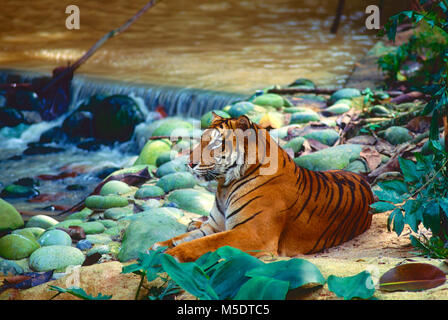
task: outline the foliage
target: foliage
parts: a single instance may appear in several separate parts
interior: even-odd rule
[[[339,277],[332,275],[329,276],[328,281],[328,286],[330,291],[334,292],[337,296],[342,297],[346,300],[350,300],[354,298],[368,299],[372,297],[375,291],[374,284],[370,272],[364,271],[356,275],[348,277]]]
[[[422,222],[424,227],[432,231],[435,236],[443,234],[442,221],[442,215],[448,215],[448,174],[446,165],[448,160],[442,157],[438,157],[433,154],[425,156],[419,153],[415,153],[416,162],[402,158],[399,158],[400,167],[403,173],[404,180],[395,180],[380,182],[378,183],[379,189],[373,191],[380,200],[370,206],[377,212],[392,211],[389,216],[387,223],[388,230],[393,230],[400,236],[406,223],[416,234],[420,225]],[[415,239],[413,243],[417,243]]]
[[[88,295],[82,288],[76,287],[72,287],[65,289],[57,286],[49,285],[49,289],[53,291],[57,291],[58,293],[50,299],[56,298],[55,297],[62,293],[68,293],[85,300],[107,300],[111,299],[112,295],[103,295],[99,292],[98,296],[94,297],[92,295]]]

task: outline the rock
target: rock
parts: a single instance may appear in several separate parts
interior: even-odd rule
[[[250,102],[239,102],[234,104],[229,108],[228,113],[232,118],[237,118],[242,115],[246,115],[252,111],[254,110],[254,104]]]
[[[0,257],[11,260],[17,260],[29,257],[32,253],[40,247],[37,241],[33,238],[27,237],[23,235],[17,234],[8,234],[0,239]]]
[[[86,256],[89,256],[93,254],[98,253],[102,255],[102,254],[106,254],[110,253],[110,247],[107,245],[96,245],[86,253]]]
[[[107,142],[101,141],[94,138],[86,138],[81,142],[76,145],[78,147],[77,148],[89,151],[97,151],[101,148],[103,144],[107,144]]]
[[[379,131],[379,135],[383,135],[385,139],[386,140],[392,144],[395,145],[401,144],[405,142],[409,141],[413,138],[408,129],[401,127],[397,126],[393,126],[380,133]]]
[[[133,214],[132,209],[128,208],[111,208],[104,211],[104,217],[107,219],[117,220],[122,218]]]
[[[172,160],[172,156],[171,151],[167,151],[162,153],[157,157],[155,165],[157,167],[159,167],[165,163],[166,163]]]
[[[187,171],[187,166],[188,157],[183,156],[185,157],[179,157],[165,163],[158,168],[156,172],[156,176],[158,177],[162,177],[169,174],[177,172],[183,172]]]
[[[360,153],[363,147],[362,145],[350,144],[346,144],[344,145],[340,145],[333,147],[328,148],[312,153],[313,154],[304,155],[294,159],[295,163],[298,165],[311,170],[321,171],[335,169],[342,169],[346,167],[349,163],[359,158]]]
[[[15,127],[22,123],[25,123],[25,120],[23,114],[19,111],[15,109],[11,108],[0,108],[0,128],[5,127]]]
[[[59,245],[66,246],[70,246],[72,243],[71,237],[65,232],[61,230],[49,230],[44,233],[39,237],[38,242],[42,247],[44,246]]]
[[[161,201],[154,199],[149,199],[143,203],[142,208],[143,210],[147,210],[155,208],[158,208],[162,206]]]
[[[26,228],[33,227],[37,227],[42,228],[46,230],[51,227],[54,226],[59,223],[58,221],[51,217],[44,215],[35,215],[37,216],[33,216],[27,221],[26,226]]]
[[[82,229],[83,228],[86,235],[91,234],[98,234],[103,232],[104,230],[105,232],[105,227],[102,223],[95,221],[93,222],[85,222],[79,225]]]
[[[80,226],[83,222],[83,220],[79,219],[67,219],[69,220],[65,220],[61,222],[60,222],[52,227],[51,228],[51,229],[62,228],[68,228],[71,226]]]
[[[14,184],[11,184],[7,186],[1,191],[0,196],[4,198],[30,198],[35,197],[39,195],[39,191],[33,188]]]
[[[31,228],[26,228],[24,229],[19,229],[15,230],[10,234],[16,234],[24,236],[33,240],[36,240],[37,238],[34,233],[30,230],[29,229]],[[41,229],[40,227],[39,229]]]
[[[100,191],[100,195],[104,196],[109,195],[119,195],[128,193],[132,191],[132,188],[131,188],[125,183],[121,181],[116,180],[112,180],[107,182],[102,186],[102,187]]]
[[[292,114],[291,117],[290,124],[298,124],[307,123],[313,121],[318,121],[320,120],[320,116],[315,111],[309,110],[305,112],[297,112]]]
[[[54,246],[48,246],[42,247],[38,249],[31,254],[29,262],[32,269],[39,272],[44,272],[52,270],[60,271],[64,272],[67,266],[82,265],[85,259],[84,255],[79,249],[69,246],[52,245]]]
[[[284,107],[283,112],[288,113],[305,112],[310,111],[308,110],[312,110],[310,109],[305,107],[301,107],[295,106],[296,107],[291,107],[285,108]]]
[[[344,170],[353,172],[358,173],[366,173],[370,171],[366,163],[363,161],[359,159],[352,161],[346,168],[345,166]]]
[[[203,129],[207,128],[211,125],[213,118],[213,112],[218,115],[224,118],[229,118],[231,117],[228,113],[221,110],[213,110],[204,114],[201,118],[201,128]]]
[[[34,143],[22,152],[25,155],[41,155],[59,153],[63,151],[65,151],[65,149],[63,148],[48,146],[45,145],[40,143]]]
[[[163,189],[157,186],[143,186],[135,193],[134,197],[137,199],[144,199],[158,197],[165,195],[165,193]]]
[[[40,104],[39,98],[36,92],[25,90],[21,90],[21,89],[16,91],[14,97],[10,103],[11,107],[13,107],[22,110],[39,110],[40,108],[41,102]]]
[[[84,251],[89,249],[92,248],[93,244],[88,240],[86,239],[84,239],[77,242],[76,247],[77,248],[80,250]]]
[[[292,149],[294,153],[298,153],[301,149],[305,140],[305,138],[301,137],[295,137],[286,143],[283,147],[285,149],[290,148]]]
[[[370,114],[375,115],[383,116],[385,115],[389,115],[390,113],[390,111],[385,107],[381,105],[376,105],[368,109]]]
[[[306,89],[315,89],[316,87],[314,83],[311,80],[303,78],[299,78],[292,83],[288,85],[289,88]]]
[[[117,222],[114,221],[110,219],[102,219],[104,220],[99,220],[97,221],[104,225],[105,228],[108,229],[114,227],[118,226],[117,225]]]
[[[156,159],[162,154],[171,150],[171,142],[165,139],[163,140],[150,140],[146,143],[134,165],[141,165],[145,164],[150,165],[156,165]]]
[[[8,230],[8,229],[12,230],[20,228],[24,226],[24,222],[19,212],[10,204],[2,199],[0,199],[0,231]]]
[[[78,212],[75,212],[71,214],[64,220],[84,220],[88,218],[92,213],[93,212],[92,210],[88,208],[85,208]]]
[[[22,232],[26,231],[28,235],[30,234],[36,239],[38,239],[45,231],[45,229],[38,227],[28,227],[24,229],[18,229],[11,232],[14,234],[16,234],[15,233],[24,235]]]
[[[168,197],[168,201],[169,200],[177,204],[181,209],[195,213],[203,215],[208,216],[213,206],[215,196],[209,192],[205,192],[193,189],[174,190]]]
[[[94,133],[93,128],[93,114],[89,111],[84,111],[76,110],[68,116],[64,121],[61,127],[63,133],[64,133],[71,139],[75,139],[92,137]]]
[[[14,275],[19,275],[24,273],[24,271],[22,267],[13,261],[8,260],[0,258],[0,276],[5,275],[3,276]]]
[[[63,132],[61,127],[54,127],[49,129],[42,133],[40,137],[39,142],[40,143],[45,144],[43,143],[60,142],[66,140],[67,138],[66,134]]]
[[[169,136],[177,132],[182,134],[179,135],[185,135],[185,133],[191,133],[194,127],[191,123],[177,118],[165,118],[167,119],[160,120],[160,125],[152,132],[152,136]]]
[[[94,135],[97,139],[114,142],[119,141],[121,142],[129,140],[133,135],[135,126],[139,123],[144,121],[144,116],[137,104],[132,98],[124,95],[112,95],[99,102],[95,107],[93,111],[93,129]]]
[[[188,172],[178,172],[163,176],[155,185],[161,188],[166,192],[169,192],[176,189],[193,188],[196,184],[196,180],[192,174]]]
[[[361,91],[355,88],[343,88],[345,89],[341,89],[332,94],[329,101],[330,104],[334,104],[337,101],[343,99],[350,99],[352,98],[361,96]]]
[[[117,226],[109,228],[103,233],[108,235],[110,236],[113,237],[119,236],[122,230],[125,230],[121,227]]]
[[[21,178],[13,182],[13,184],[18,185],[24,186],[26,187],[30,187],[32,188],[40,186],[40,181],[34,178]]]
[[[137,173],[147,168],[148,172],[151,172],[157,168],[153,165],[148,165],[142,164],[144,165],[135,165],[126,168],[113,171],[102,180],[105,180],[113,176],[130,174]]]
[[[261,106],[271,106],[277,109],[282,107],[286,104],[282,96],[275,94],[264,94],[257,97],[253,100],[253,104]]]
[[[282,113],[278,112],[266,112],[259,121],[258,124],[263,128],[270,128],[277,129],[282,127],[284,123],[284,117]]]
[[[428,155],[433,153],[433,152],[429,143],[429,140],[427,140],[423,145],[421,149],[421,153],[424,155]],[[439,143],[443,146],[444,146],[444,141],[445,141],[444,137],[440,137],[439,139]]]
[[[88,197],[85,201],[85,205],[90,209],[107,209],[117,207],[124,207],[128,205],[128,200],[125,198],[120,196],[114,195],[101,196],[99,195],[93,195]]]
[[[330,114],[331,115],[339,115],[349,111],[351,107],[348,104],[340,102],[338,102],[325,109],[324,112],[326,112]]]
[[[111,237],[107,234],[103,233],[99,234],[90,234],[86,236],[86,240],[90,241],[93,244],[106,244],[112,241]]]
[[[131,223],[127,229],[124,235],[121,248],[118,255],[118,259],[121,261],[126,261],[138,258],[140,252],[144,252],[156,242],[166,240],[186,232],[186,226],[180,223],[173,217],[166,214],[153,212],[155,213],[143,215]]]
[[[324,144],[329,146],[333,146],[339,138],[339,133],[336,131],[332,129],[325,129],[321,130],[316,130],[304,135],[305,138],[309,139],[313,139],[318,141]]]

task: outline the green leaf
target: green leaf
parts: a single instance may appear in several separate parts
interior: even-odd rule
[[[374,285],[370,273],[366,271],[364,271],[354,276],[346,277],[339,277],[332,275],[328,276],[327,283],[330,291],[334,292],[338,297],[342,297],[346,300],[350,300],[354,298],[368,299],[372,297],[375,291]]]
[[[208,277],[205,273],[199,266],[192,262],[182,263],[177,262],[172,256],[165,254],[160,258],[163,269],[172,279],[175,282],[182,288],[200,299],[204,299],[209,300],[213,299],[218,300],[218,296],[210,285]]]
[[[422,222],[423,218],[423,208],[420,201],[411,199],[406,201],[406,202],[403,206],[403,208],[405,212],[405,223],[409,225],[414,232],[418,232],[418,227],[421,222]]]
[[[426,204],[425,204],[424,208],[423,217],[423,223],[426,228],[431,229],[432,233],[437,235],[438,231],[439,233],[441,220],[440,219],[440,207],[438,202],[434,200]]]
[[[439,122],[441,117],[440,114],[439,110],[435,109],[433,112],[431,120],[429,138],[430,143],[433,148],[439,151],[444,151],[444,147],[441,144],[439,140]]]
[[[392,204],[387,202],[376,202],[369,206],[374,209],[375,213],[380,213],[391,210],[395,209],[395,205]]]
[[[404,218],[402,213],[401,210],[399,210],[395,213],[393,223],[393,229],[399,237],[402,232],[404,228]]]
[[[262,261],[248,254],[238,254],[223,261],[219,263],[214,269],[214,271],[210,278],[210,284],[220,299],[230,299],[234,297],[240,288],[250,278],[245,275],[248,270],[258,267],[264,264]]]
[[[448,217],[448,198],[441,198],[437,201],[439,201],[439,204],[446,216]]]
[[[294,258],[289,260],[272,262],[273,263],[267,263],[261,266],[246,272],[246,276],[253,278],[254,277],[268,277],[284,281],[288,281],[290,284],[290,289],[294,289],[308,284],[321,285],[325,284],[325,279],[317,267],[308,261],[303,259]]]
[[[395,203],[397,204],[403,202],[404,200],[405,199],[396,192],[392,190],[374,190],[374,194],[380,199],[378,200],[385,201]]]
[[[405,181],[408,182],[418,182],[420,175],[417,175],[417,172],[416,165],[413,161],[405,159],[399,156],[399,160],[400,168],[404,176]]]
[[[288,291],[289,283],[286,281],[279,280],[267,277],[257,276],[250,279],[245,283],[241,287],[233,300],[284,300]]]
[[[397,194],[402,195],[408,193],[409,193],[409,191],[407,185],[404,181],[398,180],[391,180],[389,181],[383,181],[378,183],[379,186],[384,190],[391,190],[396,192]]]
[[[391,212],[388,218],[387,223],[387,230],[390,231],[391,231],[390,227],[394,218],[395,218],[395,215],[399,212],[401,212],[401,209],[400,208],[396,208],[395,210]]]
[[[56,291],[60,293],[68,293],[85,300],[108,300],[112,298],[112,295],[103,295],[99,292],[98,296],[94,297],[92,295],[88,295],[82,288],[76,287],[70,287],[66,289],[57,286],[49,285],[49,289],[53,291]]]

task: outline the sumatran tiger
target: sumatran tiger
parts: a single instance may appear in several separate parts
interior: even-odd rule
[[[271,137],[267,131],[251,121],[245,115],[238,118],[223,118],[214,114],[211,126],[205,130],[198,145],[191,151],[189,166],[195,175],[208,181],[216,179],[218,183],[214,205],[207,220],[199,228],[168,240],[154,244],[153,249],[162,246],[168,247],[167,253],[175,257],[180,261],[193,261],[209,251],[213,251],[223,246],[231,246],[255,255],[261,252],[286,256],[315,253],[340,244],[354,238],[367,230],[371,223],[371,216],[368,211],[373,198],[369,184],[358,174],[342,170],[312,171],[296,165],[292,158]]]

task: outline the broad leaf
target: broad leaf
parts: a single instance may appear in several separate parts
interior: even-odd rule
[[[104,295],[100,293],[95,297],[86,293],[82,288],[76,287],[70,287],[66,289],[57,286],[49,285],[49,289],[61,293],[68,293],[85,300],[108,300],[112,298],[112,295]]]
[[[182,288],[200,299],[205,299],[209,300],[214,299],[219,299],[218,296],[210,285],[208,277],[201,268],[192,262],[184,263],[179,263],[171,255],[164,254],[160,259],[163,269],[172,279],[175,282]]]
[[[416,164],[413,161],[405,159],[399,156],[399,160],[400,168],[404,176],[405,181],[408,182],[418,182],[420,175],[417,174]]]
[[[286,281],[279,280],[267,277],[257,276],[252,278],[242,285],[235,297],[234,300],[284,300],[288,291],[289,283]]]
[[[245,275],[252,278],[257,277],[267,277],[290,282],[290,289],[294,289],[308,284],[319,285],[325,284],[325,279],[317,267],[313,264],[303,259],[294,258],[289,260],[279,261],[268,263],[254,269],[250,270]]]
[[[374,209],[375,213],[381,213],[387,211],[389,211],[395,209],[395,205],[392,204],[388,202],[376,202],[369,206]]]
[[[327,283],[330,291],[334,292],[338,297],[342,297],[346,300],[350,300],[354,298],[368,299],[372,297],[375,291],[374,285],[371,277],[370,272],[364,271],[354,276],[348,277],[339,277],[332,275],[328,276]]]
[[[423,223],[425,227],[431,229],[431,231],[435,234],[439,233],[441,221],[440,218],[440,210],[439,203],[435,200],[434,200],[430,202],[425,204],[424,208],[423,219]]]
[[[438,268],[430,264],[422,263],[408,263],[410,264],[405,264],[395,267],[383,274],[379,281],[380,289],[386,291],[418,291],[433,288],[444,284],[446,280],[446,276],[444,272]]]
[[[404,228],[404,218],[401,210],[399,210],[395,213],[393,223],[393,229],[399,237],[402,232]]]
[[[387,181],[379,182],[378,184],[383,190],[387,190],[387,191],[391,190],[395,192],[400,195],[402,195],[409,192],[407,185],[404,181],[396,180],[389,180],[391,181]]]
[[[395,203],[397,204],[403,202],[404,200],[405,199],[396,192],[392,190],[375,190],[374,193],[379,199],[379,200],[384,201]]]
[[[422,206],[420,201],[411,199],[406,201],[406,202],[403,206],[403,208],[405,212],[405,223],[409,225],[414,232],[418,232],[418,227],[421,222],[422,222],[423,218],[423,212],[424,208]]]

